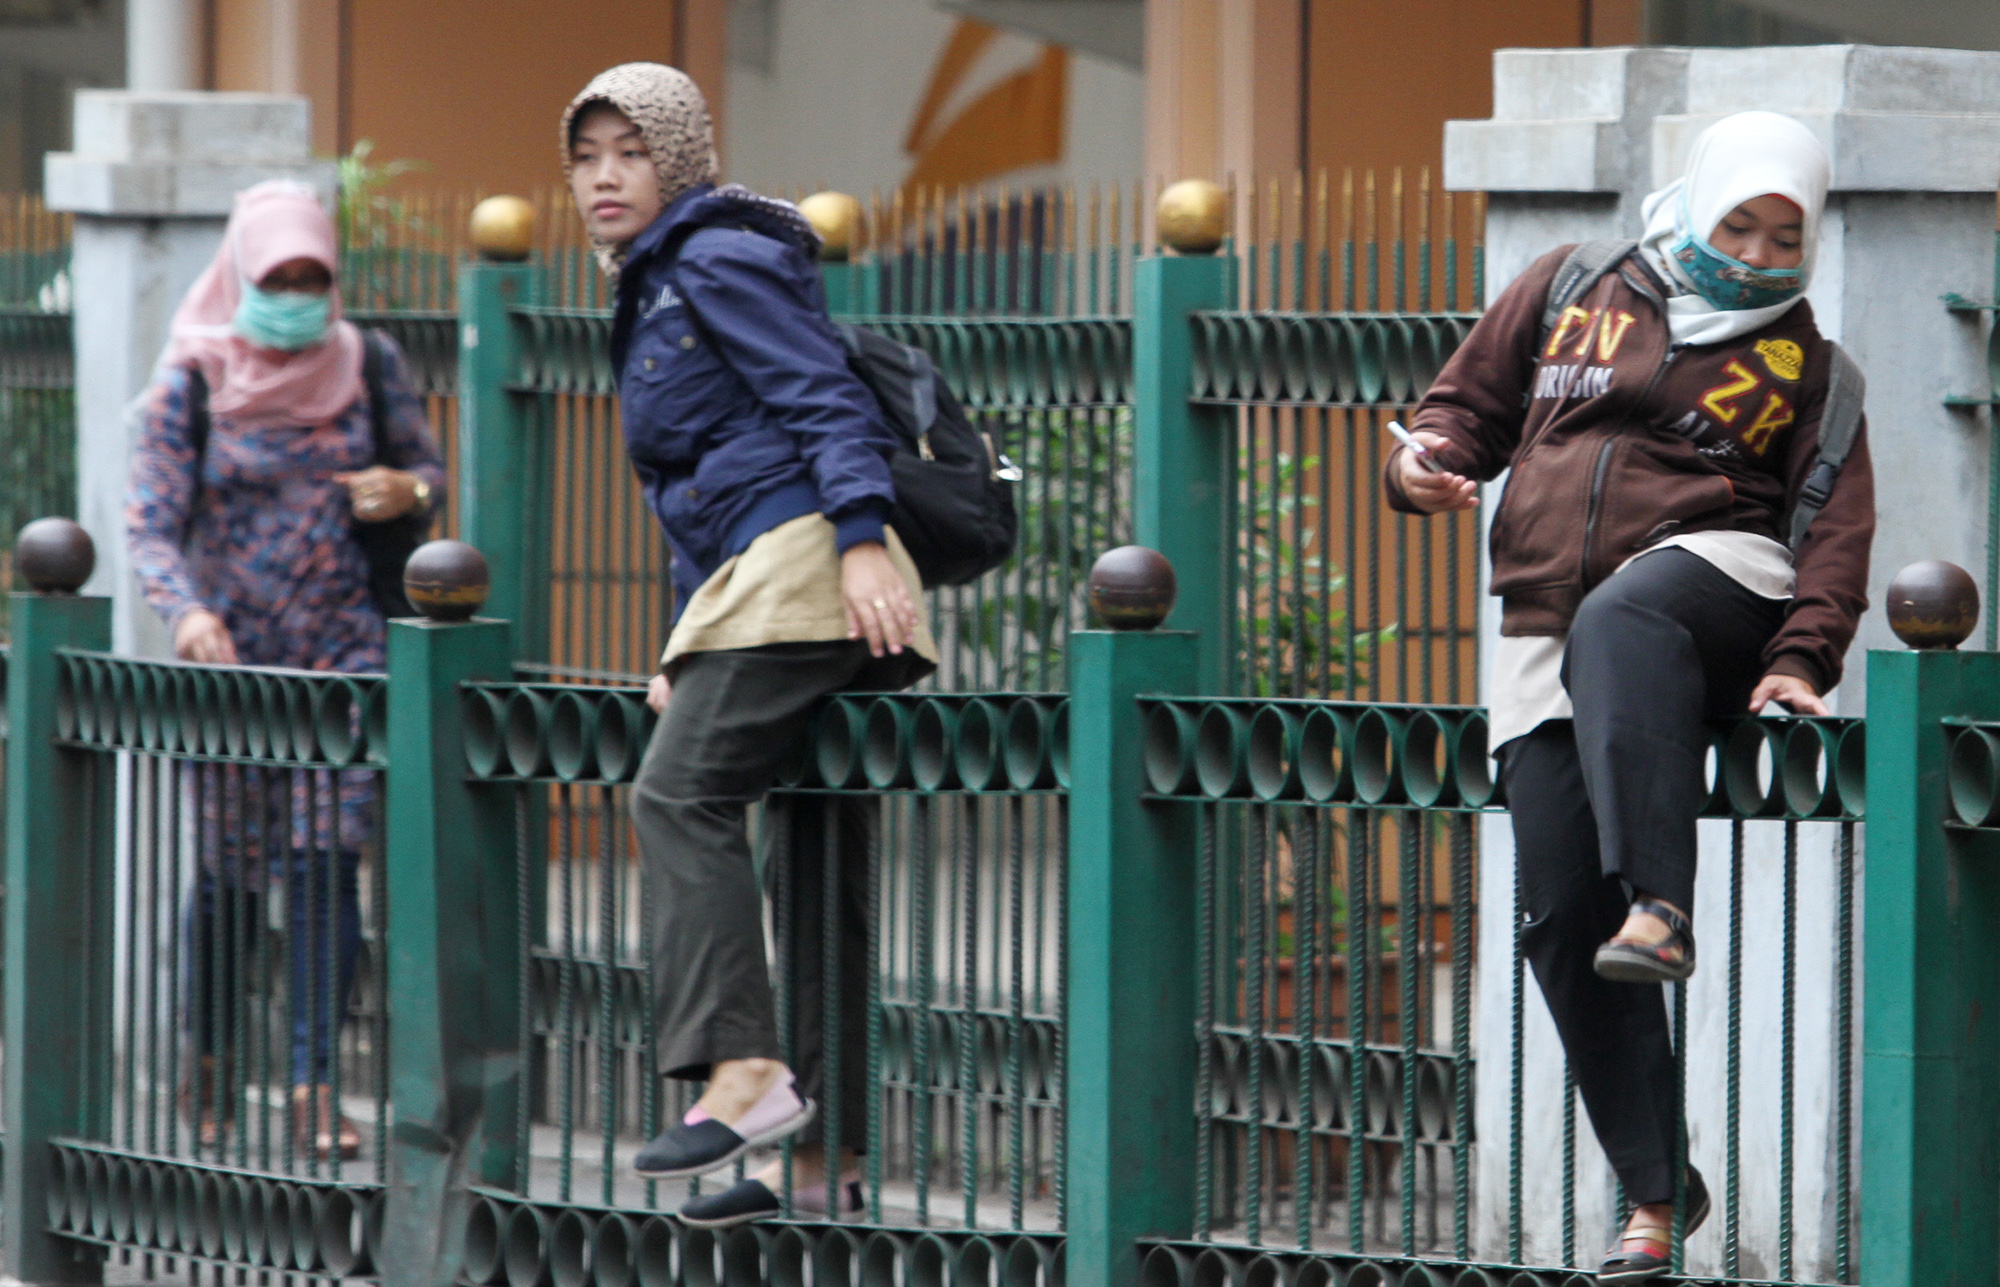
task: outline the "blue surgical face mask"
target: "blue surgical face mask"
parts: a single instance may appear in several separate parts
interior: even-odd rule
[[[1761,308],[1783,303],[1797,296],[1803,289],[1802,269],[1759,269],[1721,252],[1691,231],[1674,244],[1670,252],[1699,294],[1718,309],[1729,311]],[[1684,196],[1681,224],[1689,227]]]
[[[236,333],[251,343],[266,348],[285,351],[301,350],[321,341],[327,333],[331,312],[330,292],[269,291],[247,281],[232,323]]]

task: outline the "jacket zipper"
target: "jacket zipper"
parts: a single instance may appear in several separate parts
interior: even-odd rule
[[[1630,418],[1629,410],[1608,437],[1596,456],[1586,514],[1586,521],[1579,561],[1579,588],[1587,588],[1589,563],[1601,509],[1610,456]],[[1646,404],[1682,346],[1670,340],[1662,358],[1641,394],[1632,406],[1636,408]]]

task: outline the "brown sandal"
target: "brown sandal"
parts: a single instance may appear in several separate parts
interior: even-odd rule
[[[1655,943],[1642,943],[1619,936],[1603,944],[1595,954],[1594,969],[1599,976],[1612,981],[1638,983],[1682,982],[1695,971],[1696,955],[1691,923],[1671,906],[1654,899],[1641,897],[1631,904],[1631,913],[1653,915],[1668,926],[1668,936]]]
[[[1598,1283],[1610,1286],[1641,1283],[1667,1272],[1671,1269],[1672,1231],[1671,1216],[1667,1225],[1628,1225],[1621,1236],[1619,1248],[1605,1256],[1597,1275]],[[1704,1224],[1712,1209],[1711,1198],[1699,1171],[1690,1166],[1686,1173],[1684,1200],[1685,1214],[1683,1238],[1690,1236]]]
[[[291,1111],[295,1148],[322,1158],[332,1158],[337,1144],[339,1160],[354,1160],[360,1153],[360,1137],[357,1125],[345,1115],[336,1113],[331,1088],[325,1085],[313,1086],[302,1085],[294,1087]]]
[[[200,1149],[217,1149],[235,1117],[235,1102],[227,1093],[233,1069],[216,1055],[202,1055],[182,1073],[178,1093],[180,1112],[195,1136],[196,1147]]]

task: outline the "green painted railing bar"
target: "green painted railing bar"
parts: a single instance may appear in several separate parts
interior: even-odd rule
[[[1187,632],[1127,633],[1088,631],[1071,635],[1071,769],[1068,1041],[1067,1256],[1070,1282],[1117,1287],[1140,1282],[1138,1240],[1187,1236],[1193,1206],[1195,1135],[1190,1105],[1195,1093],[1196,1050],[1188,1038],[1195,1020],[1195,974],[1187,965],[1195,928],[1195,855],[1188,806],[1146,802],[1145,727],[1138,694],[1188,692],[1196,677],[1198,639]]]
[[[1860,1281],[1870,1287],[1991,1283],[2000,1254],[2000,834],[1949,829],[1948,717],[2000,718],[2000,653],[1876,651],[1869,655],[1868,839],[1864,902],[1866,919],[1863,1016]]]
[[[533,303],[534,274],[529,264],[465,263],[460,276],[459,439],[459,503],[461,537],[484,553],[491,572],[491,598],[486,608],[495,618],[513,623],[515,656],[542,661],[548,655],[549,513],[544,441],[528,400],[515,393],[521,374],[521,350],[509,309]]]
[[[1235,471],[1231,460],[1233,411],[1191,404],[1188,394],[1194,339],[1190,313],[1223,308],[1234,294],[1232,258],[1154,256],[1137,263],[1133,325],[1135,446],[1134,463],[1134,529],[1136,541],[1166,555],[1178,574],[1178,599],[1168,624],[1201,636],[1196,691],[1216,694],[1234,692],[1229,643],[1232,606],[1228,570],[1234,545],[1230,493]]]
[[[11,596],[13,634],[8,661],[4,979],[5,1105],[4,1200],[0,1271],[15,1282],[53,1284],[100,1282],[102,1266],[92,1250],[48,1231],[49,1195],[60,1186],[48,1140],[109,1129],[111,1070],[109,984],[92,968],[109,941],[112,900],[108,863],[112,797],[96,771],[95,755],[57,745],[59,649],[109,647],[109,599],[18,593]]]
[[[389,963],[396,984],[390,995],[391,1099],[396,1108],[383,1269],[384,1283],[429,1287],[457,1279],[457,1238],[444,1231],[463,1229],[463,1185],[510,1183],[526,1141],[518,1135],[520,963],[515,948],[520,929],[513,876],[515,812],[503,794],[468,780],[463,683],[506,678],[512,670],[506,623],[477,620],[465,623],[394,621],[389,628],[388,740],[393,771],[388,792]]]

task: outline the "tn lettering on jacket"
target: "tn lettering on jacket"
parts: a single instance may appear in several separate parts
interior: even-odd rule
[[[1562,314],[1545,345],[1530,394],[1530,399],[1587,399],[1602,396],[1609,390],[1613,374],[1612,363],[1636,317],[1623,309],[1595,310],[1572,306]]]

